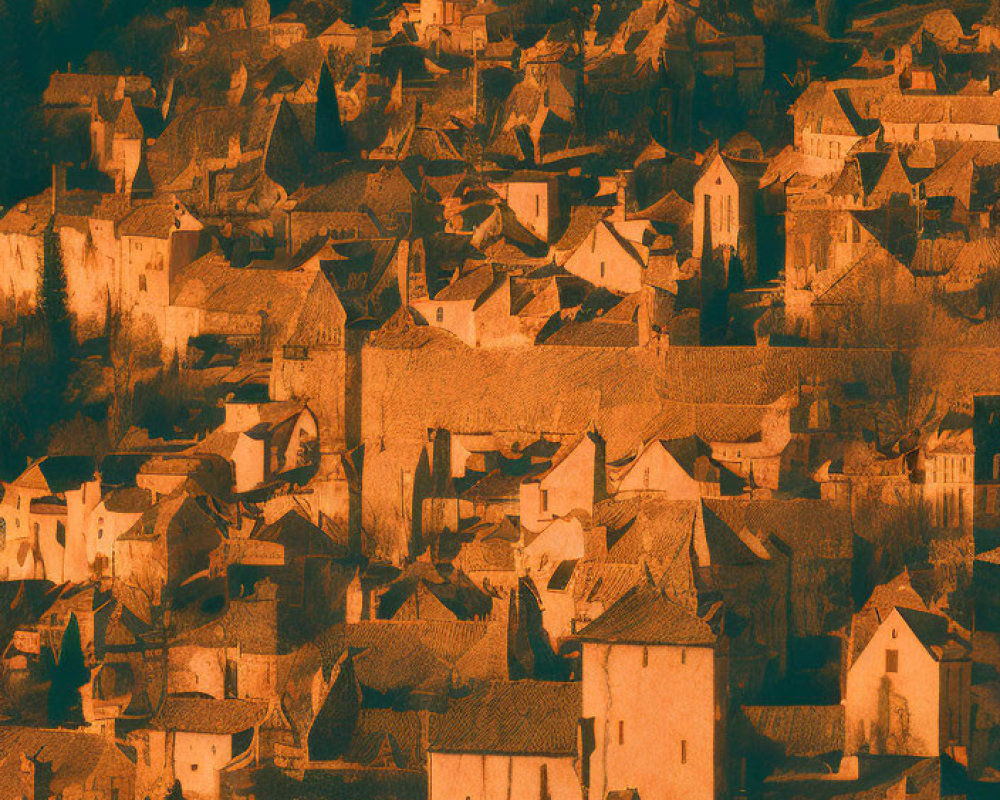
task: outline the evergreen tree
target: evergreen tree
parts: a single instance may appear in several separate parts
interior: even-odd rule
[[[165,798],[165,800],[184,800],[184,798],[180,781],[175,779],[174,783]]]
[[[48,347],[57,369],[64,368],[71,352],[72,332],[68,309],[66,276],[63,264],[59,237],[55,230],[54,216],[43,233],[43,262],[40,276],[38,294],[38,310],[43,323]]]
[[[82,648],[79,627],[75,614],[71,614],[67,627],[63,634],[59,656],[54,669],[48,695],[48,716],[50,722],[57,725],[82,722],[80,687],[86,684],[90,678],[90,673],[86,666]]]
[[[336,95],[335,80],[328,62],[324,61],[321,71],[317,92],[317,100],[315,108],[315,149],[320,152],[343,152],[346,148],[346,138],[340,118],[340,113]]]

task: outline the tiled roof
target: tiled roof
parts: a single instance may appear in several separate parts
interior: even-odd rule
[[[399,690],[446,683],[450,670],[487,635],[490,626],[484,622],[414,620],[410,621],[373,621],[333,626],[317,639],[324,666],[329,669],[347,649],[359,653],[355,657],[355,671],[360,684],[381,691]]]
[[[0,797],[22,798],[22,781],[20,771],[20,758],[25,754],[51,766],[52,772],[48,789],[52,796],[75,796],[88,791],[96,778],[105,779],[110,776],[134,777],[135,765],[113,742],[98,734],[78,731],[45,729],[3,725],[0,729]]]
[[[936,660],[942,660],[947,657],[968,657],[972,642],[955,631],[947,617],[910,608],[897,607],[896,610],[920,641]]]
[[[109,512],[122,513],[142,513],[152,506],[152,495],[148,490],[136,487],[124,487],[114,489],[103,496],[104,505]]]
[[[477,301],[486,293],[497,284],[496,275],[494,269],[490,264],[473,269],[461,275],[456,272],[456,276],[454,280],[434,295],[434,301]]]
[[[709,625],[689,610],[669,599],[658,589],[644,585],[634,587],[617,601],[593,622],[580,631],[577,638],[586,641],[625,644],[678,645],[714,645],[717,637]]]
[[[60,494],[68,490],[77,488],[83,483],[93,479],[95,475],[95,462],[91,458],[83,456],[57,456],[44,456],[13,481],[13,485],[20,487],[45,490],[50,494]]]
[[[597,319],[588,321],[574,321],[566,322],[552,334],[545,338],[543,344],[549,346],[610,348],[629,348],[638,346],[638,327],[635,323],[607,321]]]
[[[741,706],[742,715],[754,733],[778,745],[787,757],[813,757],[844,750],[845,743],[844,707],[840,705],[826,706]]]
[[[786,543],[797,558],[849,559],[853,551],[853,530],[849,512],[833,502],[813,499],[782,499],[750,500],[741,499],[704,499],[704,506],[733,531],[738,532],[745,528],[759,537],[766,538],[774,536]]]
[[[267,715],[267,703],[249,700],[177,697],[168,697],[157,714],[150,722],[150,727],[158,730],[191,732],[222,735],[239,733],[253,728],[261,723]]]
[[[119,223],[117,232],[122,236],[136,236],[151,237],[163,239],[167,238],[174,229],[175,215],[173,204],[166,202],[153,202],[136,205]]]
[[[863,383],[869,396],[877,397],[895,394],[891,368],[891,353],[879,350],[858,350],[827,348],[672,347],[666,354],[666,393],[669,398],[691,403],[714,403],[762,405],[773,401],[791,389],[798,388],[802,381],[815,379],[824,382]]]
[[[550,756],[572,757],[576,752],[577,725],[582,709],[581,684],[530,681],[492,683],[457,701],[438,719],[430,750],[438,752]]]

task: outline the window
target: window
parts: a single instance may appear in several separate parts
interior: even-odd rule
[[[145,274],[139,274],[139,291],[143,292],[147,291],[147,280]]]
[[[642,664],[643,668],[648,666],[648,658],[649,656],[648,647],[643,647],[642,652]]]
[[[543,488],[540,492],[540,507],[542,512],[548,512],[548,490]]]
[[[726,228],[727,232],[731,231],[733,226],[733,220],[732,197],[728,195],[725,199],[726,211]]]
[[[646,467],[643,471],[643,489],[649,489],[650,483],[650,468]]]
[[[97,532],[97,538],[102,540],[103,536],[103,529],[99,528]]]
[[[536,194],[535,199],[535,214],[537,218],[540,214],[540,195]]]
[[[444,319],[444,307],[438,307],[436,311],[436,323],[443,323]]]
[[[624,745],[624,721],[620,719],[618,726],[618,742],[619,746]]]
[[[993,480],[1000,480],[1000,453],[994,455],[993,460]]]
[[[600,277],[603,279],[606,275],[606,264],[604,261],[600,262]]]
[[[687,763],[687,740],[681,740],[680,745],[680,759],[682,765]]]
[[[898,634],[897,630],[894,627],[891,631],[891,638],[896,639]]]
[[[885,671],[888,673],[898,673],[898,650],[891,650],[886,650],[886,664]]]
[[[5,547],[6,525],[6,519],[1,517],[0,518],[0,549],[3,549]]]
[[[540,765],[539,774],[540,787],[539,798],[549,798],[550,795],[549,790],[547,768],[547,764]]]
[[[682,648],[680,654],[680,658],[681,664],[686,664],[686,648]]]
[[[191,766],[190,768],[192,772],[196,772],[198,769],[198,764],[191,764]]]

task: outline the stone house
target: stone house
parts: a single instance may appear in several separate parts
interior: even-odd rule
[[[633,588],[577,635],[583,644],[581,737],[590,761],[582,775],[584,786],[595,796],[607,797],[611,793],[635,789],[640,797],[679,796],[712,800],[726,796],[725,760],[728,674],[726,643],[705,620],[665,597],[657,588],[647,585]]]
[[[643,286],[644,273],[649,262],[652,239],[650,224],[644,220],[623,220],[611,218],[597,221],[590,233],[562,264],[567,271],[586,280],[595,286],[603,287],[620,294],[629,294],[639,291]]]
[[[449,331],[470,347],[508,347],[531,346],[555,312],[548,297],[539,297],[545,287],[526,285],[526,281],[489,264],[466,271],[456,271],[450,282],[430,297],[411,299],[410,305],[428,325]]]
[[[681,439],[668,440],[656,438],[645,444],[635,457],[624,465],[616,465],[613,469],[617,473],[614,494],[625,497],[652,492],[661,494],[670,499],[694,499],[738,493],[741,481],[727,469],[722,468],[712,460],[710,448],[695,435]]]
[[[210,554],[221,542],[220,523],[206,508],[203,495],[193,494],[194,487],[185,487],[162,499],[142,514],[140,520],[116,540],[113,551],[113,574],[116,589],[135,612],[148,621],[153,610],[183,582],[197,573],[209,570]]]
[[[513,173],[500,182],[488,184],[508,206],[518,221],[542,241],[547,242],[552,241],[560,219],[559,188],[556,176],[549,173],[522,171]]]
[[[268,705],[259,701],[194,697],[168,697],[150,722],[140,746],[142,752],[137,763],[137,783],[148,794],[165,794],[176,779],[180,782],[184,796],[193,800],[219,800],[227,773],[243,766],[256,765],[258,755],[256,749],[260,727],[267,717]]]
[[[581,764],[577,735],[581,704],[580,683],[548,683],[533,681],[488,683],[468,696],[453,702],[437,721],[428,752],[428,797],[432,800],[448,800],[462,796],[475,800],[502,800],[511,796],[550,798],[554,800],[580,800],[583,796],[581,789]]]
[[[226,608],[219,617],[199,627],[182,631],[172,640],[168,649],[168,680],[171,692],[176,694],[197,693],[220,699],[233,698],[268,701],[277,696],[280,660],[277,585],[266,579],[256,584],[254,593],[240,597],[231,597]]]
[[[975,497],[975,449],[972,418],[966,414],[951,412],[946,414],[937,427],[927,439],[922,450],[923,495],[931,513],[935,526],[946,529],[958,529],[966,535],[971,535]]]
[[[605,442],[595,430],[589,430],[563,444],[546,470],[521,482],[519,493],[520,520],[522,527],[530,531],[539,531],[555,518],[564,516],[578,509],[590,513],[595,503],[603,499],[606,492],[605,453]]]
[[[133,797],[136,783],[136,765],[112,741],[95,732],[10,726],[4,726],[0,732],[0,795],[12,798],[86,798],[96,800],[122,800]]]
[[[167,330],[166,317],[174,281],[182,269],[197,258],[202,242],[204,226],[177,200],[164,202],[159,200],[134,206],[117,224],[117,235],[120,243],[119,280],[120,296],[116,299],[122,309],[134,311],[138,317],[149,316],[161,338],[165,339]]]
[[[717,288],[725,288],[730,282],[729,270],[732,256],[736,256],[742,265],[742,280],[747,284],[755,283],[759,261],[757,251],[760,186],[767,163],[734,158],[717,152],[713,159],[709,161],[694,187],[693,236],[693,253],[704,260],[709,253],[713,261],[721,254],[724,270],[721,274],[709,273],[710,265],[702,264],[702,280]]]
[[[99,580],[111,579],[114,545],[119,536],[131,528],[139,521],[143,513],[151,507],[153,500],[151,492],[137,487],[118,487],[107,491],[96,505],[88,510],[83,537],[87,576]],[[70,580],[81,580],[77,575]]]
[[[264,490],[292,477],[297,476],[304,480],[304,470],[319,464],[319,436],[317,418],[308,407],[298,401],[270,402],[241,402],[231,398],[225,404],[225,419],[222,425],[195,448],[195,452],[220,454],[232,464],[233,483],[232,490],[236,495]]]
[[[936,756],[946,753],[963,763],[970,736],[971,645],[967,634],[954,626],[947,617],[897,606],[884,619],[868,643],[848,667],[844,699],[848,752],[866,751],[877,754]]]
[[[99,499],[99,488],[93,484],[95,465],[91,459],[83,457],[49,456],[37,461],[11,483],[4,486],[4,495],[0,503],[0,574],[4,574],[6,580],[28,579],[47,577],[56,582],[63,582],[67,547],[68,521],[67,505],[73,495],[74,509],[87,504],[86,498]],[[72,539],[83,536],[82,526],[75,526]],[[74,550],[76,541],[69,541],[70,551]]]

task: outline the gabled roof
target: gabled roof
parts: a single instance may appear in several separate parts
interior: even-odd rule
[[[584,641],[618,644],[677,645],[711,646],[716,643],[717,637],[708,624],[692,612],[671,600],[655,587],[644,585],[635,587],[618,600],[599,617],[578,633],[577,638]]]
[[[577,724],[582,710],[582,685],[578,683],[554,683],[534,681],[494,682],[455,702],[439,719],[430,749],[437,752],[573,757],[576,753]]]
[[[48,495],[60,494],[76,488],[95,477],[95,462],[90,457],[80,456],[46,456],[33,464],[12,482],[13,486],[29,489],[44,490]]]
[[[914,609],[897,607],[893,610],[899,614],[934,659],[940,661],[968,657],[971,651],[971,640],[960,635],[953,627],[947,617]]]

